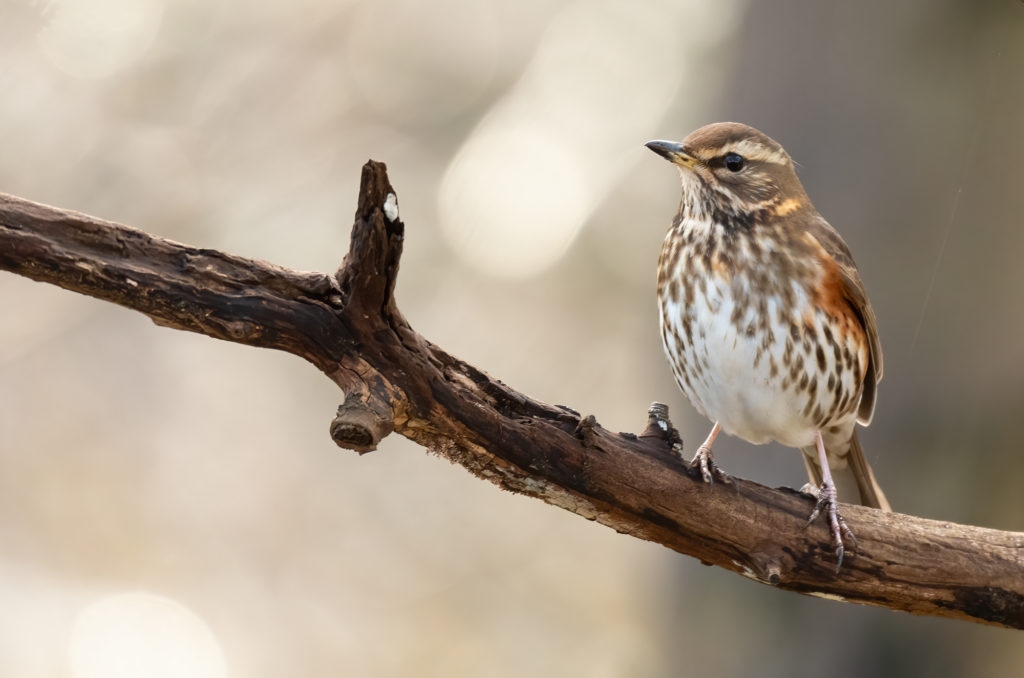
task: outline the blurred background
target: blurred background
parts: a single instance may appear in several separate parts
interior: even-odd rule
[[[877,312],[886,361],[878,412],[861,440],[893,505],[902,512],[1005,529],[1024,530],[1024,469],[1019,423],[1024,407],[1024,133],[1024,3],[1005,1],[821,2],[497,0],[225,2],[190,0],[0,0],[0,191],[126,223],[168,238],[306,270],[334,271],[347,247],[361,164],[369,157],[387,162],[408,230],[397,301],[414,328],[447,350],[532,396],[593,414],[611,430],[639,431],[651,400],[668,402],[691,453],[709,428],[676,391],[659,342],[654,288],[657,251],[679,200],[676,172],[642,146],[651,138],[679,139],[708,121],[737,120],[759,127],[788,148],[813,201],[851,245]],[[532,500],[505,493],[394,435],[364,458],[334,447],[327,430],[341,396],[327,379],[297,358],[159,328],[139,314],[2,272],[0,282],[0,660],[3,676],[594,676],[1019,675],[1024,645],[1017,632],[831,602],[775,591]],[[726,471],[773,485],[800,486],[806,478],[798,452],[722,439],[715,456]]]

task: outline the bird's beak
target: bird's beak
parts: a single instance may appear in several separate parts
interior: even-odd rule
[[[688,168],[692,168],[698,163],[697,159],[686,152],[682,144],[675,142],[660,140],[656,140],[645,143],[646,147],[658,154],[677,166]]]

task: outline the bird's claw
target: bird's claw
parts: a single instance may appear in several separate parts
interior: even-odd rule
[[[723,471],[714,463],[711,449],[707,445],[703,445],[698,448],[691,462],[692,465],[699,465],[701,475],[705,483],[712,486],[716,475],[721,482],[729,483],[729,475]]]
[[[829,528],[832,543],[837,562],[835,571],[839,573],[845,554],[844,536],[854,550],[856,546],[856,538],[844,519],[838,511],[837,492],[834,485],[829,484],[821,486],[816,503],[809,517],[805,527],[809,526],[824,512]]]

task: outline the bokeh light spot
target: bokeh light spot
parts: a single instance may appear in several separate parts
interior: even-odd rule
[[[442,227],[460,258],[482,271],[502,277],[528,277],[549,266],[565,253],[585,219],[589,196],[580,170],[570,148],[525,122],[492,124],[470,138],[450,165],[442,183],[439,204]]]
[[[70,75],[86,78],[101,78],[131,66],[151,45],[160,25],[164,9],[162,0],[57,0],[47,9],[50,17],[47,26],[38,34],[38,44],[54,65]]]
[[[227,674],[225,661],[219,643],[205,622],[191,610],[166,597],[143,592],[132,592],[112,595],[99,600],[81,610],[74,624],[70,641],[70,657],[71,673],[74,678],[134,678],[141,676],[152,678],[224,678]]]

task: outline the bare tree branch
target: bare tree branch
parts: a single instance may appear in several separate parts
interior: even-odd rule
[[[858,541],[839,573],[835,573],[828,533],[821,523],[804,528],[813,500],[789,489],[773,489],[739,478],[709,487],[677,456],[667,418],[654,416],[641,436],[613,433],[566,407],[548,405],[517,392],[428,342],[410,328],[395,305],[393,293],[405,233],[384,164],[371,161],[365,167],[349,252],[336,275],[300,272],[211,250],[188,247],[117,224],[7,196],[0,196],[0,268],[135,309],[162,325],[240,343],[288,351],[313,363],[343,389],[344,400],[330,428],[338,445],[366,453],[393,430],[509,490],[535,497],[628,534],[646,539],[782,589],[931,615],[1024,629],[1024,534],[962,525],[844,505],[843,512]]]

